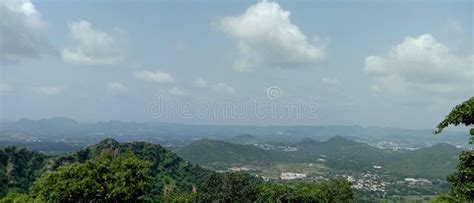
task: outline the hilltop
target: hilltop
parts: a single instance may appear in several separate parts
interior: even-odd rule
[[[49,156],[23,148],[14,147],[0,148],[0,202],[7,202],[118,202],[239,202],[312,201],[348,201],[354,198],[350,183],[346,180],[338,179],[324,181],[316,183],[296,183],[264,182],[261,178],[245,173],[215,173],[187,162],[168,150],[163,148],[159,145],[141,142],[120,143],[113,139],[106,139],[96,144],[67,155],[59,156]],[[197,143],[201,146],[233,146],[219,141],[203,140]],[[243,149],[239,147],[234,149]]]
[[[200,165],[219,168],[224,165],[241,164],[266,164],[275,161],[280,161],[284,158],[283,154],[261,149],[252,145],[243,145],[215,140],[203,139],[194,142],[188,146],[178,151],[177,154],[187,160]]]
[[[252,145],[245,145],[206,139],[196,141],[177,152],[183,158],[197,164],[216,169],[223,169],[235,166],[245,165],[266,166],[273,164],[317,163],[321,162],[328,167],[337,170],[344,170],[364,172],[374,170],[374,166],[379,166],[382,168],[377,170],[405,177],[414,177],[443,179],[453,170],[459,154],[462,150],[448,144],[439,144],[426,148],[411,151],[405,150],[396,152],[383,150],[364,143],[355,141],[342,136],[335,136],[325,141],[318,141],[311,139],[305,139],[301,142],[294,144],[288,144],[288,146]],[[285,150],[291,148],[294,150]]]
[[[105,139],[97,144],[90,146],[68,155],[56,156],[47,156],[41,153],[35,152],[25,148],[9,147],[0,150],[0,156],[2,161],[0,164],[0,180],[6,181],[10,183],[7,188],[2,188],[3,192],[10,188],[19,188],[19,191],[26,191],[34,180],[45,170],[54,170],[62,166],[74,163],[82,163],[86,161],[92,160],[104,154],[110,154],[114,156],[118,156],[124,153],[131,153],[140,159],[152,162],[151,171],[151,175],[155,177],[154,184],[154,191],[161,193],[165,187],[178,191],[191,191],[194,185],[196,187],[203,177],[211,173],[211,172],[182,159],[172,152],[156,144],[141,142],[120,143],[112,139]]]
[[[395,154],[386,161],[386,167],[393,170],[398,174],[409,177],[415,177],[436,178],[444,180],[446,176],[453,172],[458,162],[458,158],[462,151],[462,150],[451,145],[447,144],[438,144],[430,147],[420,149],[411,151],[406,151]]]

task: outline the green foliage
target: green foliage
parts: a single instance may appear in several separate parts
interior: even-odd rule
[[[245,173],[224,173],[220,174],[216,173],[205,179],[201,186],[202,190],[198,191],[197,201],[202,202],[346,202],[354,199],[354,195],[351,189],[351,184],[345,180],[333,180],[321,183],[265,183],[260,179]]]
[[[317,184],[296,184],[292,185],[263,183],[261,179],[245,173],[214,173],[195,165],[190,164],[169,151],[160,146],[141,142],[119,144],[116,140],[107,139],[96,145],[84,149],[70,155],[49,158],[22,148],[11,148],[1,149],[0,158],[1,163],[0,180],[3,191],[10,191],[0,201],[5,202],[139,202],[147,201],[168,202],[248,202],[262,200],[273,202],[279,199],[283,201],[344,201],[353,197],[349,182],[339,181]],[[274,194],[286,194],[283,199]],[[28,188],[33,180],[36,180],[29,191]],[[41,171],[46,171],[38,178]],[[191,191],[197,190],[197,193]]]
[[[474,124],[474,97],[471,97],[471,98],[456,106],[453,109],[445,118],[442,122],[439,123],[435,131],[434,130],[434,134],[438,134],[442,132],[442,130],[450,125],[454,125],[457,126],[461,124],[463,124],[467,126]]]
[[[290,154],[293,156],[291,160],[300,160],[306,162],[311,162],[323,155],[327,157],[327,165],[333,168],[339,169],[360,170],[366,170],[370,169],[375,165],[379,165],[386,160],[390,155],[382,150],[364,143],[353,141],[340,136],[335,136],[324,142],[314,142],[314,144],[304,146],[299,150]]]
[[[456,199],[462,199],[460,200],[466,199],[474,202],[474,153],[473,149],[468,151],[464,151],[459,157],[459,163],[457,167],[455,172],[448,177],[448,181],[452,183],[450,190],[450,194]]]
[[[195,142],[179,151],[179,155],[186,159],[204,166],[210,167],[214,169],[221,169],[225,170],[236,165],[251,165],[268,168],[274,167],[274,163],[282,164],[305,163],[312,163],[316,160],[322,158],[326,160],[324,164],[333,169],[339,170],[366,171],[374,170],[372,166],[377,165],[382,166],[384,170],[392,174],[409,177],[417,177],[435,179],[443,179],[454,170],[461,150],[451,145],[445,144],[440,144],[418,150],[408,151],[387,152],[364,143],[358,142],[339,136],[336,136],[326,141],[318,142],[310,139],[306,144],[300,143],[298,151],[288,152],[284,152],[276,150],[264,150],[251,145],[243,145],[211,140],[200,140]]]
[[[107,202],[130,201],[142,201],[147,199],[152,187],[152,179],[150,175],[151,169],[151,163],[147,161],[142,161],[135,156],[130,154],[124,154],[116,157],[105,155],[91,161],[87,161],[83,163],[74,163],[60,167],[54,172],[43,174],[35,183],[32,188],[32,192],[34,196],[42,200],[50,202],[63,202],[68,201],[85,202],[94,201]]]
[[[46,156],[40,153],[32,151],[26,148],[12,146],[14,147],[0,148],[0,197],[4,195],[8,191],[26,192],[29,188],[34,180],[41,174],[43,166],[45,165]]]
[[[259,164],[266,164],[277,161],[286,160],[284,154],[273,151],[264,150],[251,145],[245,145],[230,143],[222,141],[205,139],[194,142],[176,153],[187,160],[192,160],[194,163],[206,166],[211,166],[215,168],[219,168],[221,167],[226,168],[230,164],[234,163]]]
[[[27,194],[22,193],[10,192],[12,193],[8,193],[4,198],[0,199],[0,203],[23,203],[28,202],[32,203],[41,202],[43,201],[38,200]]]
[[[436,199],[436,201],[450,201],[452,200],[462,202],[467,201],[474,202],[474,150],[471,150],[466,151],[462,152],[459,158],[459,162],[454,173],[448,176],[448,181],[452,183],[450,188],[450,192],[441,196]],[[471,97],[470,99],[456,106],[440,124],[438,124],[437,129],[434,133],[436,134],[441,133],[444,128],[451,124],[456,126],[462,124],[468,126],[474,124],[474,97]],[[471,138],[471,145],[473,138],[474,134],[474,130],[472,129],[470,130]]]
[[[173,192],[165,195],[161,198],[161,202],[172,203],[182,203],[197,202],[198,193],[177,193]]]
[[[256,202],[261,202],[346,202],[350,201],[354,199],[354,195],[351,189],[351,185],[348,181],[344,180],[333,180],[325,182],[319,184],[309,183],[296,183],[292,184],[272,183],[268,183],[260,185],[258,189]]]
[[[438,144],[430,147],[420,149],[416,150],[403,152],[395,154],[386,160],[385,168],[398,175],[409,177],[420,177],[432,179],[445,179],[446,176],[453,172],[458,161],[458,158],[462,151],[462,150],[448,144]]]
[[[69,155],[46,157],[43,153],[34,152],[28,149],[15,147],[0,148],[0,197],[4,196],[7,192],[27,192],[35,180],[40,176],[43,171],[55,171],[63,166],[70,165],[71,169],[79,170],[85,167],[79,163],[91,164],[90,162],[100,157],[109,156],[119,156],[122,154],[130,153],[141,159],[151,163],[150,174],[154,177],[152,183],[152,191],[150,196],[159,196],[163,194],[165,190],[184,193],[191,192],[192,188],[198,184],[204,176],[211,172],[198,166],[189,163],[170,151],[158,145],[143,142],[119,143],[112,139],[105,139],[99,143],[90,147],[85,148]]]
[[[152,163],[151,170],[151,174],[155,179],[153,186],[153,195],[162,195],[166,188],[168,190],[174,190],[177,192],[190,192],[193,186],[197,185],[203,177],[210,172],[196,165],[191,164],[179,157],[175,154],[159,145],[142,142],[120,143],[112,139],[106,139],[97,144],[79,151],[71,155],[60,157],[56,159],[53,169],[65,164],[78,162],[81,163],[95,158],[105,154],[114,155],[118,155],[124,153],[129,152],[144,160],[148,161]]]
[[[457,199],[449,194],[443,193],[441,194],[440,194],[431,200],[430,203],[445,203],[460,202],[464,202],[462,201],[458,199]]]
[[[274,163],[312,162],[320,156],[325,155],[329,157],[328,164],[332,167],[340,169],[354,168],[363,169],[370,168],[374,165],[373,162],[379,162],[386,159],[388,154],[381,150],[363,143],[356,142],[339,136],[336,136],[325,142],[312,142],[307,145],[302,146],[298,151],[289,153],[276,150],[266,150],[250,145],[243,145],[214,140],[200,140],[193,143],[179,151],[178,154],[187,160],[191,160],[195,163],[217,169],[226,169],[233,164],[238,163],[253,165],[270,165]]]
[[[262,180],[245,173],[213,173],[205,179],[200,186],[200,190],[198,192],[198,201],[203,202],[249,202],[254,201],[257,193],[257,189],[258,185],[262,183]]]

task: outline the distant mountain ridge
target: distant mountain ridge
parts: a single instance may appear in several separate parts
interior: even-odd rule
[[[165,130],[174,129],[175,135],[183,135],[176,132],[177,127],[189,130],[190,129],[195,130],[196,134],[202,134],[203,136],[212,137],[217,135],[229,138],[241,136],[245,136],[258,139],[270,135],[277,137],[294,136],[304,136],[298,138],[321,136],[329,138],[335,135],[347,136],[374,135],[378,135],[383,137],[388,136],[397,136],[409,134],[421,134],[432,135],[432,129],[423,129],[417,130],[388,127],[381,127],[341,126],[332,125],[328,126],[259,126],[243,125],[239,126],[233,125],[198,125],[171,123],[155,122],[129,122],[113,120],[107,121],[102,121],[91,123],[78,122],[70,118],[64,117],[55,117],[48,119],[42,119],[36,120],[23,118],[16,121],[0,122],[0,130],[27,130],[31,131],[48,129],[50,131],[61,129],[65,129],[97,132],[103,130],[112,131],[128,131],[132,130],[147,131],[161,129]],[[466,132],[448,131],[448,134],[464,135]]]
[[[30,131],[51,131],[49,130],[62,131],[67,129],[71,129],[76,127],[80,124],[79,123],[72,119],[64,117],[52,117],[54,118],[46,119],[35,120],[29,119],[21,119],[6,126],[2,127],[3,128],[7,127],[8,128],[18,129]]]

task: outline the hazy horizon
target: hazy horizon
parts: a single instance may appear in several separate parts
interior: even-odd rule
[[[148,121],[123,120],[118,120],[114,119],[108,120],[96,120],[92,121],[82,120],[78,120],[73,118],[61,116],[54,116],[56,117],[34,119],[30,118],[20,118],[16,120],[0,120],[0,123],[5,123],[16,122],[24,119],[38,121],[43,119],[48,120],[55,118],[62,118],[71,119],[75,121],[80,124],[92,124],[102,122],[132,122],[140,124],[149,123],[155,123],[173,125],[178,125],[201,126],[223,126],[223,127],[227,126],[232,127],[232,126],[239,127],[350,127],[373,128],[382,128],[395,129],[410,130],[419,131],[417,130],[426,131],[424,130],[432,131],[435,129],[434,127],[430,128],[408,128],[388,126],[364,125],[283,125],[285,124],[277,125],[269,125],[261,124],[263,125],[241,124],[230,124],[208,123],[201,123],[179,122],[174,122],[158,121],[154,120]],[[450,132],[460,132],[466,133],[469,129],[469,127],[463,126],[448,126],[445,131]]]
[[[338,125],[381,126],[411,129],[433,129],[455,105],[474,95],[473,1],[439,1],[427,3],[422,1],[396,2],[352,1],[234,1],[226,2],[118,1],[82,2],[32,1],[27,0],[17,1],[1,0],[0,7],[2,20],[0,40],[0,119],[13,121],[22,118],[38,119],[62,116],[82,121],[120,120],[141,122],[150,121],[177,123],[233,125],[308,125],[315,126]],[[165,115],[155,107],[169,107]]]

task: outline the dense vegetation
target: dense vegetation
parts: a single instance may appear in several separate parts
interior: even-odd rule
[[[26,148],[20,147],[7,147],[5,148],[0,148],[0,196],[3,195],[9,191],[12,192],[23,192],[27,191],[30,187],[32,183],[41,173],[46,161],[47,157],[43,154],[32,151]]]
[[[349,140],[340,136],[336,136],[324,142],[316,142],[313,144],[304,146],[300,150],[290,154],[293,160],[311,161],[318,157],[324,156],[327,160],[329,166],[339,169],[349,169],[364,170],[372,168],[375,165],[380,165],[382,161],[387,160],[389,155],[382,150],[375,147],[370,146],[366,144]]]
[[[198,166],[192,164],[182,159],[175,154],[159,145],[142,142],[120,143],[112,139],[106,139],[95,145],[84,149],[67,156],[58,157],[55,161],[53,168],[69,163],[79,162],[81,163],[96,158],[103,154],[119,154],[129,152],[144,160],[151,162],[151,174],[156,180],[154,187],[154,192],[158,194],[162,193],[165,190],[176,190],[186,192],[191,191],[193,187],[199,183],[202,177],[211,172]]]
[[[110,154],[108,155],[102,155],[92,160],[81,163],[77,162],[60,167],[55,171],[48,173],[44,173],[34,184],[31,191],[34,198],[48,202],[89,202],[92,200],[102,202],[118,202],[122,201],[133,202],[150,198],[153,180],[151,174],[151,162],[142,160],[131,154],[125,154],[117,156]]]
[[[216,173],[207,177],[200,186],[201,190],[195,195],[188,194],[174,195],[165,197],[165,200],[172,202],[182,201],[183,202],[281,202],[285,203],[290,202],[347,202],[354,199],[354,195],[351,189],[351,184],[345,180],[334,180],[323,182],[318,184],[310,183],[280,183],[264,182],[260,179],[245,173]]]
[[[352,201],[355,196],[348,181],[339,179],[316,183],[293,182],[289,183],[266,181],[246,173],[216,173],[192,164],[158,145],[143,142],[121,143],[111,139],[106,139],[97,144],[68,155],[58,156],[49,156],[20,147],[0,148],[0,202],[343,202]],[[335,137],[325,142],[309,141],[297,144],[300,150],[288,152],[265,150],[249,145],[232,144],[221,141],[201,140],[178,152],[186,158],[202,164],[229,163],[270,163],[280,161],[311,161],[323,157],[327,160],[327,165],[340,169],[354,168],[361,169],[368,169],[375,164],[381,164],[389,172],[420,177],[427,173],[438,176],[455,166],[451,160],[460,153],[453,146],[442,144],[423,149],[398,153],[388,152],[340,137]],[[456,170],[447,178],[452,184],[448,193],[440,195],[435,201],[448,202],[474,202],[474,150],[461,152]],[[457,106],[453,110],[438,126],[435,133],[440,133],[446,126],[463,124],[469,126],[474,124],[474,97]],[[64,125],[77,125],[67,121]],[[471,135],[474,136],[474,130],[470,129]],[[61,128],[62,125],[53,127]]]
[[[362,171],[373,170],[374,165],[382,166],[384,170],[393,174],[405,177],[417,177],[435,179],[443,179],[455,169],[455,165],[461,150],[451,145],[445,144],[440,144],[429,147],[411,151],[389,152],[358,142],[340,136],[336,136],[326,141],[321,142],[305,139],[308,141],[294,144],[291,146],[299,147],[297,151],[286,152],[279,150],[267,150],[261,149],[252,145],[241,145],[222,141],[208,140],[201,140],[197,141],[177,152],[183,158],[197,164],[217,169],[222,169],[227,168],[233,165],[268,165],[274,163],[311,163],[318,162],[318,159],[324,159],[330,168],[340,170],[349,170]]]
[[[261,185],[258,189],[258,193],[256,198],[257,202],[273,202],[277,199],[277,202],[347,202],[350,200],[352,200],[354,195],[351,190],[351,184],[345,180],[334,180],[332,181],[324,182],[320,184],[303,183],[285,184],[265,184]]]
[[[474,149],[463,151],[459,157],[459,162],[456,168],[456,171],[448,177],[448,181],[452,183],[449,193],[442,195],[438,198],[439,201],[458,202],[474,202]],[[457,126],[463,124],[461,125],[469,126],[474,125],[474,97],[471,98],[453,108],[453,110],[448,114],[444,120],[439,123],[434,133],[437,134],[441,133],[443,129],[451,125]],[[471,139],[470,144],[473,144],[474,132],[474,128],[470,128]]]
[[[350,183],[344,180],[335,180],[317,184],[299,184],[265,183],[259,178],[243,173],[215,173],[191,164],[158,145],[141,142],[127,143],[119,143],[111,139],[106,139],[96,145],[81,150],[69,155],[47,157],[40,153],[33,152],[25,148],[10,147],[1,150],[0,156],[2,161],[1,179],[3,188],[0,202],[163,202],[239,202],[253,201],[270,202],[279,201],[283,202],[306,201],[316,202],[339,201],[347,201],[353,198]]]
[[[411,177],[420,177],[432,179],[439,179],[444,180],[447,175],[453,172],[458,161],[457,157],[461,154],[461,150],[449,144],[438,144],[433,146],[416,150],[403,152],[398,154],[395,154],[385,161],[384,165],[394,173],[404,176]]]
[[[192,160],[193,163],[200,164],[217,168],[224,165],[225,166],[233,163],[237,163],[256,164],[254,163],[265,164],[280,161],[285,158],[283,154],[265,150],[249,145],[243,145],[214,140],[205,139],[194,142],[176,153],[187,160]]]

